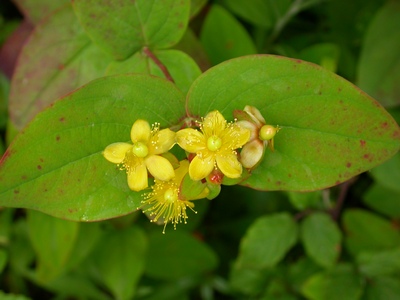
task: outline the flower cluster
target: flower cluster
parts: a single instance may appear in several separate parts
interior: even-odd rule
[[[251,170],[261,161],[267,146],[273,151],[273,138],[279,128],[266,124],[260,112],[255,107],[248,106],[242,111],[235,111],[238,121],[232,122],[227,122],[221,113],[216,110],[209,113],[197,124],[198,129],[192,128],[185,128],[175,132],[169,129],[160,129],[160,124],[157,123],[151,127],[147,121],[142,119],[136,120],[132,127],[130,134],[132,143],[126,143],[122,142],[110,144],[103,152],[104,157],[109,161],[118,165],[120,169],[126,171],[129,189],[137,192],[145,190],[149,185],[149,173],[155,182],[151,187],[151,191],[143,194],[141,209],[150,217],[151,221],[164,223],[164,231],[167,224],[172,223],[175,229],[177,223],[186,223],[187,216],[186,208],[193,210],[194,205],[191,201],[204,198],[212,199],[217,196],[224,178],[241,179],[243,167]],[[177,144],[188,153],[188,158],[180,161],[168,151]],[[242,147],[241,153],[236,152]]]

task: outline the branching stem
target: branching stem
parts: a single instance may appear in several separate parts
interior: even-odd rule
[[[155,55],[148,47],[144,47],[143,49],[143,53],[151,59],[159,68],[163,73],[168,80],[174,83],[174,80],[166,67]]]

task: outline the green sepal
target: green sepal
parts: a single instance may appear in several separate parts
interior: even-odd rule
[[[247,169],[243,168],[242,174],[241,177],[237,178],[231,178],[224,176],[223,181],[222,179],[222,184],[225,185],[229,186],[238,184],[247,179],[251,175],[249,171]]]
[[[220,193],[221,189],[221,185],[217,184],[207,183],[207,187],[209,191],[209,193],[206,198],[210,200],[211,200],[217,197]]]
[[[181,183],[179,192],[179,196],[181,200],[188,200],[201,199],[200,195],[203,193],[205,188],[207,187],[206,184],[201,181],[193,181],[190,177],[188,173],[183,177],[183,178]]]

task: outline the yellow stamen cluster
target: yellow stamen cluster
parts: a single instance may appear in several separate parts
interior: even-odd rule
[[[187,223],[186,219],[188,218],[186,211],[187,206],[188,207],[193,210],[194,205],[191,201],[180,200],[178,195],[179,189],[175,181],[166,182],[160,181],[156,181],[152,188],[152,192],[144,194],[144,200],[142,201],[143,207],[143,212],[149,212],[149,216],[151,217],[151,222],[156,222],[163,218],[164,227],[163,232],[164,234],[166,226],[169,222],[173,224],[175,230],[177,224],[182,222]]]
[[[189,166],[189,175],[194,180],[200,180],[206,177],[216,168],[220,169],[223,174],[230,178],[240,178],[242,171],[242,166],[238,160],[236,150],[244,145],[250,139],[250,131],[241,127],[235,123],[228,123],[219,111],[212,111],[206,116],[200,124],[200,131],[192,128],[183,129],[177,132],[176,136],[177,144],[186,151],[190,153],[196,154]]]
[[[259,146],[254,147],[254,142],[272,143],[278,128],[266,124],[258,110],[252,107],[246,107],[244,111],[255,121],[227,122],[219,111],[213,111],[207,114],[198,124],[199,130],[192,128],[185,128],[175,133],[169,129],[160,129],[160,124],[156,123],[151,126],[147,121],[139,119],[133,125],[130,133],[132,144],[123,142],[114,143],[106,147],[102,154],[109,161],[116,164],[127,173],[127,178],[130,189],[137,192],[147,189],[149,174],[154,178],[154,183],[151,187],[152,191],[144,194],[141,209],[148,214],[152,222],[162,221],[164,225],[163,234],[167,224],[172,223],[175,229],[178,223],[186,223],[188,216],[186,211],[188,207],[193,211],[194,204],[190,201],[203,198],[211,194],[216,197],[218,189],[224,175],[229,178],[240,178],[242,173],[242,165],[247,168],[253,167],[261,158]],[[176,143],[191,155],[191,163],[186,159],[181,161],[176,169],[178,161],[169,151]],[[257,159],[250,158],[255,150]],[[244,147],[239,157],[237,149]],[[182,189],[185,182],[191,188]],[[219,174],[217,181],[214,174]],[[192,186],[196,187],[192,192]],[[207,178],[207,183],[203,179]]]

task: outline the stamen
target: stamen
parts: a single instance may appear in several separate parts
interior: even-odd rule
[[[186,206],[196,213],[192,208],[195,205],[189,201],[178,200],[179,189],[177,185],[174,181],[165,182],[156,180],[155,185],[152,186],[153,191],[142,195],[143,198],[142,205],[143,212],[149,212],[149,214],[152,218],[151,222],[156,222],[162,217],[164,225],[163,232],[164,234],[168,223],[172,223],[175,230],[177,224],[182,222],[187,223],[186,220],[188,217],[186,213]]]

